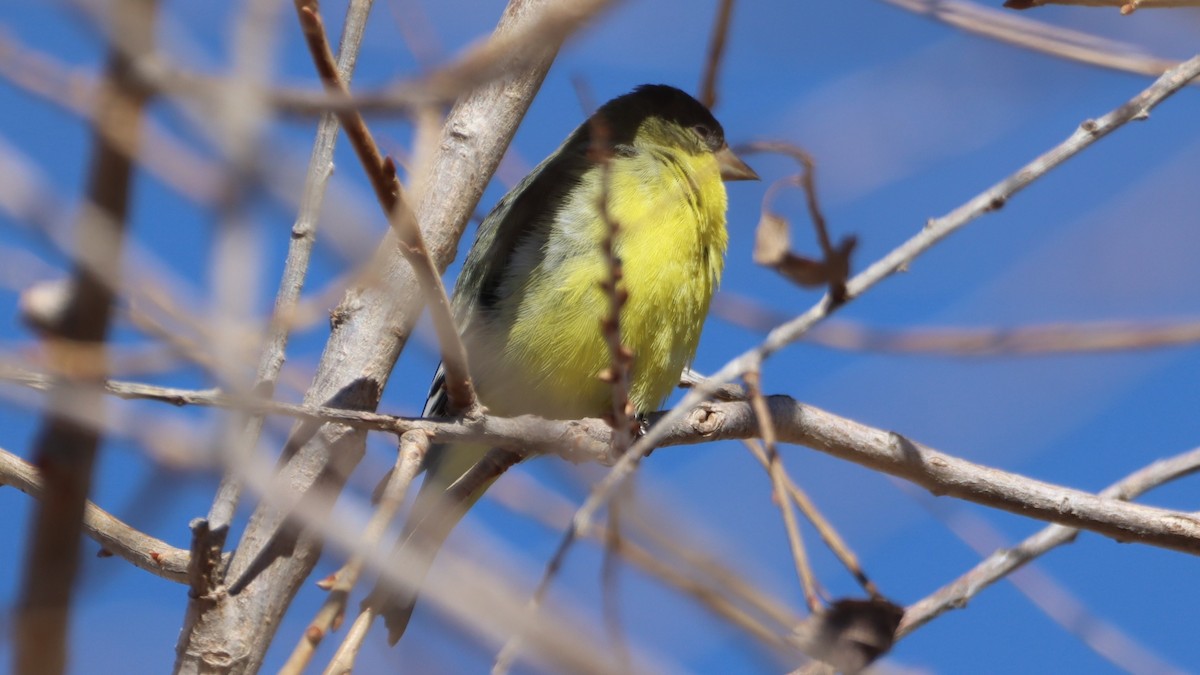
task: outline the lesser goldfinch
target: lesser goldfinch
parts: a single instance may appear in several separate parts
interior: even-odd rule
[[[531,414],[562,420],[602,416],[612,407],[612,386],[600,375],[613,364],[600,324],[609,311],[609,298],[602,285],[612,274],[600,247],[614,222],[618,230],[613,249],[623,268],[622,286],[628,297],[619,314],[620,341],[633,352],[629,398],[637,414],[652,412],[665,400],[694,356],[711,298],[721,276],[727,242],[725,181],[754,180],[759,176],[727,147],[722,127],[706,107],[685,92],[666,85],[644,85],[605,104],[499,202],[480,227],[455,288],[453,306],[480,402],[495,416]],[[426,477],[404,530],[397,559],[410,583],[423,577],[449,531],[487,486],[452,505],[442,495],[487,452],[487,447],[455,445],[432,448],[426,460]],[[415,586],[393,588],[377,598],[393,644],[404,633],[416,599]],[[425,409],[426,417],[448,414],[443,372],[439,367]],[[607,152],[595,152],[597,139],[607,145]],[[599,206],[606,198],[607,218]]]

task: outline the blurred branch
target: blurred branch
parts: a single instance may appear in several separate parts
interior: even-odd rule
[[[1178,61],[1147,55],[1137,46],[1049,24],[964,0],[881,0],[889,4],[918,14],[925,15],[966,32],[1049,55],[1103,68],[1157,77],[1167,70],[1178,65]],[[1115,1],[1107,4],[1120,5],[1125,3]]]
[[[571,0],[543,5],[544,9],[532,12],[514,31],[497,33],[465,50],[449,62],[418,78],[403,80],[382,87],[353,93],[331,90],[318,91],[295,87],[273,87],[263,92],[268,105],[276,112],[300,115],[315,115],[352,110],[366,114],[406,114],[428,107],[437,108],[454,102],[477,88],[515,72],[535,67],[545,46],[556,45],[585,27],[618,0]],[[161,94],[209,103],[218,99],[230,85],[223,76],[198,72],[168,61],[162,54],[152,59],[142,59],[137,62],[136,75],[144,85]]]
[[[93,79],[90,73],[72,68],[53,57],[19,41],[0,29],[0,77],[26,92],[68,110],[91,124],[93,132],[103,137],[105,142],[127,157],[136,157],[141,167],[175,191],[200,204],[215,204],[220,193],[221,170],[214,162],[192,151],[174,135],[152,120],[144,120],[137,132],[125,125],[102,124],[99,117],[103,110],[104,83]]]
[[[130,208],[133,167],[128,155],[112,143],[101,129],[121,129],[137,145],[147,93],[132,80],[128,59],[110,47],[93,130],[93,150],[88,176],[87,199],[95,207],[83,210],[76,229],[76,255],[89,263],[76,263],[69,286],[54,298],[58,306],[41,310],[37,326],[47,343],[58,372],[69,373],[70,382],[50,389],[51,404],[34,443],[34,463],[42,471],[44,498],[34,507],[14,625],[14,662],[19,673],[63,673],[67,665],[67,637],[72,597],[79,566],[79,543],[100,435],[94,427],[79,425],[56,411],[68,408],[102,411],[103,394],[89,382],[100,377],[94,364],[71,364],[72,357],[82,352],[74,349],[54,351],[55,340],[101,345],[107,337],[116,292],[108,280],[119,277],[126,222]],[[111,6],[109,20],[120,28],[140,53],[151,51],[157,4],[151,0],[126,0]],[[82,350],[86,358],[97,356],[89,350]]]
[[[744,378],[749,396],[750,404],[758,427],[766,461],[765,465],[772,487],[771,494],[782,515],[793,561],[809,611],[814,614],[821,611],[822,603],[793,507],[794,503],[786,489],[787,475],[777,451],[777,436],[774,422],[765,397],[762,392],[760,371],[756,369],[747,373]]]
[[[285,360],[289,334],[307,275],[316,236],[316,230],[328,183],[333,171],[333,158],[339,127],[338,118],[332,114],[324,114],[319,122],[306,174],[301,204],[292,228],[283,271],[276,295],[272,317],[258,362],[253,390],[267,398],[273,394]],[[208,515],[209,527],[220,534],[215,546],[221,548],[240,499],[241,483],[236,467],[242,454],[256,445],[262,430],[263,417],[258,414],[229,422],[226,439],[222,444],[229,462]],[[349,82],[355,67],[368,16],[374,0],[353,0],[347,9],[335,71],[343,82]]]
[[[1119,7],[1122,14],[1129,14],[1137,9],[1172,8],[1200,6],[1200,0],[1007,0],[1004,6],[1013,9],[1026,9],[1049,5],[1070,5]]]
[[[1081,530],[1056,524],[1047,527],[1013,547],[997,550],[964,575],[925,598],[908,607],[897,633],[897,639],[908,634],[949,610],[962,608],[982,590],[1045,553],[1061,545],[1073,542]],[[1200,447],[1174,457],[1159,460],[1137,471],[1100,492],[1098,496],[1106,499],[1126,501],[1131,500],[1154,488],[1200,471]]]
[[[202,318],[212,329],[213,373],[217,382],[238,395],[252,391],[260,383],[247,372],[254,357],[239,333],[254,315],[254,296],[259,284],[256,272],[264,258],[261,242],[254,236],[251,213],[270,116],[263,92],[274,73],[274,53],[278,40],[279,4],[273,0],[251,0],[243,5],[232,26],[231,75],[228,85],[218,93],[212,127],[216,135],[214,141],[223,161],[223,178],[220,197],[216,205],[213,250],[209,260],[212,283],[212,311]],[[223,420],[217,447],[224,471],[207,520],[195,517],[189,524],[192,533],[189,601],[181,634],[186,636],[223,581],[221,557],[241,492],[241,476],[247,464],[245,456],[256,448],[259,428],[239,414]]]
[[[439,270],[431,258],[415,216],[409,205],[397,176],[395,163],[383,157],[361,114],[357,110],[350,109],[336,112],[369,179],[392,229],[397,235],[400,252],[412,266],[430,311],[438,336],[451,411],[458,413],[470,411],[478,405],[468,371],[466,350],[457,331],[448,296],[442,282]],[[330,91],[348,93],[347,86],[338,73],[315,0],[297,0],[297,13],[317,71]]]
[[[803,338],[804,342],[844,351],[955,356],[961,357],[1017,356],[1138,350],[1185,346],[1200,343],[1200,321],[1134,323],[1130,322],[1106,322],[1038,325],[1007,328],[979,328],[935,327],[891,329],[872,326],[839,318],[815,327]],[[769,308],[754,298],[723,292],[714,298],[712,314],[747,329],[766,332],[790,320],[790,316]]]
[[[706,108],[714,109],[718,100],[717,93],[717,81],[719,70],[723,60],[731,22],[731,18],[734,0],[720,0],[710,37],[704,72],[702,78],[698,99]]]
[[[621,536],[612,552],[648,575],[690,597],[713,614],[738,627],[755,639],[774,649],[783,651],[789,660],[796,656],[795,648],[787,643],[787,634],[802,619],[777,602],[775,596],[755,587],[736,573],[671,539],[671,528],[638,522],[639,518],[631,518],[639,533],[653,539],[654,549],[641,545],[630,536]],[[488,498],[514,513],[531,519],[556,532],[567,526],[575,507],[570,501],[548,490],[525,474],[516,473],[497,483],[488,493]],[[607,541],[607,529],[599,525],[581,536],[603,544]]]
[[[412,431],[401,436],[395,465],[383,487],[382,496],[363,533],[360,549],[369,550],[378,546],[391,522],[403,505],[410,486],[420,470],[429,446],[429,437],[423,433]],[[343,621],[349,595],[364,570],[365,556],[354,555],[336,572],[328,589],[329,594],[285,664],[279,672],[286,675],[300,675],[308,665],[321,641],[332,631],[337,630]],[[348,671],[353,664],[352,660],[345,666]]]
[[[822,540],[847,570],[872,598],[883,598],[876,585],[866,575],[856,556],[831,524],[827,521],[808,496],[792,479],[784,470],[783,482],[787,492],[786,498],[792,500],[817,531]],[[753,439],[746,439],[744,444],[765,469],[770,470],[770,459],[764,449]]]
[[[523,68],[508,71],[460,99],[448,116],[434,157],[427,162],[429,179],[413,207],[434,264],[443,271],[453,257],[465,225],[557,51],[557,41],[544,39],[525,46],[536,51]],[[194,672],[218,661],[225,672],[241,673],[258,670],[278,623],[278,618],[318,559],[322,542],[318,534],[298,527],[283,513],[263,503],[254,513],[230,564],[229,577],[244,581],[238,594],[226,597],[206,614],[185,645],[181,644],[177,670]],[[396,256],[397,235],[390,231],[377,251],[375,282],[350,289],[333,315],[333,328],[313,382],[305,395],[306,404],[373,410],[424,304],[411,265]],[[273,481],[294,494],[308,494],[316,486],[317,513],[327,512],[346,478],[363,456],[365,434],[344,425],[298,424],[286,450],[288,460]],[[497,28],[497,34],[520,33],[548,8],[548,0],[512,0]],[[230,653],[238,655],[232,662],[225,658]]]
[[[632,670],[632,660],[627,632],[621,617],[620,571],[622,559],[619,552],[626,539],[622,526],[622,512],[631,501],[630,494],[633,487],[632,482],[625,485],[624,495],[614,500],[609,509],[609,517],[600,536],[602,540],[602,557],[600,574],[602,601],[602,611],[609,642],[624,670]]]
[[[88,501],[85,506],[82,522],[84,532],[101,545],[102,551],[115,555],[152,574],[174,582],[186,583],[189,553],[139,531]],[[44,482],[36,467],[0,448],[0,485],[9,485],[39,500],[46,499]]]
[[[1169,663],[1120,627],[1091,610],[1064,585],[1031,561],[1024,566],[1011,572],[1005,577],[1032,604],[1045,615],[1088,648],[1124,673],[1157,673],[1165,675],[1184,675],[1184,670]],[[957,537],[982,558],[1010,547],[1006,537],[982,516],[958,505],[944,502],[935,503],[926,494],[919,501]]]

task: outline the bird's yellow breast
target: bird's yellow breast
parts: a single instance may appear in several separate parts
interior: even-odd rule
[[[610,160],[608,210],[619,229],[615,249],[623,265],[623,285],[629,297],[620,315],[621,341],[635,353],[630,392],[636,411],[649,412],[661,404],[677,383],[681,371],[693,358],[710,301],[719,281],[727,239],[725,220],[727,197],[713,156],[644,151]],[[612,364],[600,323],[608,311],[608,299],[600,286],[610,275],[600,248],[609,225],[595,214],[602,191],[600,170],[586,172],[556,217],[532,275],[512,300],[514,319],[483,328],[468,346],[481,401],[496,413],[508,415],[529,413],[558,418],[594,417],[610,409],[611,388],[597,377]]]

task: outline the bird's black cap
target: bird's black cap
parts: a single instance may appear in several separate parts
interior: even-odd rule
[[[715,151],[725,146],[724,130],[706,107],[689,94],[677,88],[662,84],[646,84],[636,88],[631,92],[613,99],[603,105],[595,114],[607,125],[613,144],[630,143],[643,120],[652,116],[676,123],[685,128],[694,128],[701,134],[710,150]]]

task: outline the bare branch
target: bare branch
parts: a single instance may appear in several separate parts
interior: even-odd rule
[[[301,205],[292,229],[284,268],[276,296],[272,318],[258,365],[253,390],[268,398],[273,393],[284,362],[293,317],[299,302],[316,238],[318,219],[329,179],[333,171],[332,160],[339,128],[337,116],[325,113],[319,123],[306,175]],[[349,82],[356,63],[372,0],[354,0],[348,5],[335,71],[342,82]],[[208,516],[209,526],[219,533],[227,532],[240,498],[241,483],[236,470],[226,470]],[[257,443],[263,424],[263,416],[251,415],[245,419],[232,422],[230,437],[222,445],[227,451],[227,457],[235,466],[238,458]],[[224,533],[216,543],[219,548],[224,546]]]
[[[1007,0],[1004,6],[1014,9],[1026,9],[1049,5],[1071,5],[1119,7],[1122,14],[1129,14],[1138,9],[1172,8],[1200,6],[1200,0]]]
[[[715,17],[709,43],[706,62],[697,99],[707,108],[714,109],[718,100],[717,93],[717,83],[718,73],[723,59],[729,31],[734,0],[721,0]]]
[[[429,446],[429,436],[419,432],[408,432],[401,437],[395,466],[384,486],[382,497],[362,536],[361,550],[370,550],[378,546],[391,522],[403,504],[409,488],[420,470]],[[304,672],[321,641],[342,623],[350,592],[356,584],[365,566],[365,556],[355,555],[335,574],[328,596],[283,667],[278,672],[287,675],[299,675]],[[354,665],[352,659],[343,669],[348,670]]]
[[[188,551],[174,547],[165,542],[142,533],[88,501],[85,506],[82,522],[84,532],[101,545],[103,551],[113,554],[156,576],[179,583],[186,583],[189,558]],[[0,449],[0,484],[11,486],[39,500],[45,498],[45,485],[36,468],[15,455]]]
[[[998,550],[964,575],[906,609],[904,620],[897,632],[898,639],[908,634],[949,610],[965,607],[968,601],[984,589],[1029,562],[1058,546],[1073,542],[1081,530],[1056,524],[1045,528],[1014,547]],[[1101,497],[1116,500],[1131,500],[1154,488],[1200,471],[1200,447],[1174,457],[1160,460],[1130,475],[1097,494]]]
[[[1200,520],[1187,514],[1114,501],[958,459],[915,443],[897,434],[869,427],[783,396],[765,397],[780,442],[800,444],[908,480],[938,495],[948,495],[1043,520],[1079,527],[1122,541],[1132,541],[1200,555]],[[403,418],[358,411],[270,403],[270,412],[318,420],[329,420],[363,429],[374,429],[397,434],[417,430],[430,434],[432,442],[484,443],[497,447],[497,456],[512,456],[510,463],[530,454],[555,454],[571,461],[611,462],[611,429],[604,420],[558,421],[534,417],[457,419]],[[715,440],[756,438],[760,431],[751,405],[743,400],[718,403],[704,403],[677,421],[675,409],[650,416],[651,430],[659,436],[659,446],[694,444]],[[464,485],[498,475],[494,466],[463,477]],[[212,394],[196,393],[197,400],[214,400]]]
[[[1091,65],[1126,72],[1157,77],[1167,70],[1178,65],[1178,61],[1148,55],[1136,46],[1049,24],[964,0],[881,0],[891,5],[932,18],[969,33],[996,40],[1034,51]]]
[[[750,402],[759,431],[766,459],[766,469],[772,485],[772,496],[781,512],[794,564],[809,611],[814,614],[821,611],[822,605],[817,583],[809,562],[807,552],[786,485],[787,481],[786,472],[777,451],[777,438],[774,421],[760,386],[760,372],[755,368],[744,377],[750,398]]]
[[[963,328],[955,326],[890,329],[837,318],[815,327],[803,337],[804,342],[844,351],[954,356],[961,357],[1025,356],[1160,349],[1200,344],[1200,321],[1090,322],[1004,327]],[[731,323],[765,333],[790,320],[791,316],[775,311],[751,297],[725,292],[714,298],[712,313]]]
[[[817,531],[822,540],[848,571],[872,598],[883,598],[876,585],[866,575],[856,556],[834,528],[823,516],[805,492],[784,472],[783,479],[789,497],[796,505]],[[762,447],[751,438],[743,442],[764,468],[770,470],[770,459]]]

